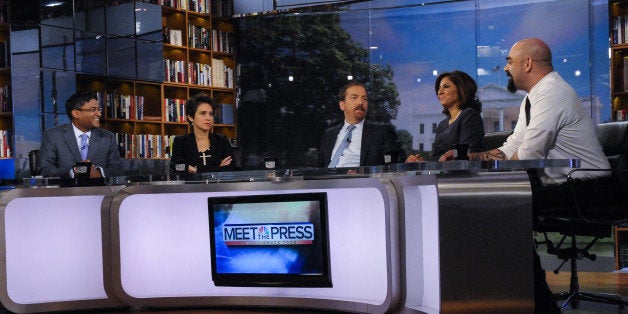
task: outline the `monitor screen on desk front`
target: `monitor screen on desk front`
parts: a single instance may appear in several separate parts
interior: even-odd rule
[[[302,287],[332,287],[330,274],[326,193],[300,193],[296,194],[283,194],[219,197],[208,198],[212,265],[212,278],[216,286],[279,286]]]

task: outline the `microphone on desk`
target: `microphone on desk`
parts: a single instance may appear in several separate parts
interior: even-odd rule
[[[171,164],[172,170],[176,173],[187,173],[188,164],[184,161],[186,160],[176,160]]]

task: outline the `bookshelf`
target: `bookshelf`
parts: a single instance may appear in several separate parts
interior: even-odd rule
[[[9,49],[10,29],[10,25],[8,20],[9,12],[9,8],[8,1],[4,1],[0,0],[0,159],[5,158],[11,158],[13,155],[12,151],[13,145],[13,119],[11,97],[11,80],[10,57]]]
[[[628,120],[628,24],[628,0],[609,1],[609,17],[611,56],[610,82],[611,92],[611,121],[617,121]]]
[[[619,270],[623,268],[628,267],[628,225],[623,225],[614,227],[615,245],[615,253],[616,269]]]
[[[190,127],[185,118],[184,104],[187,99],[201,92],[211,95],[215,103],[215,118],[213,132],[225,134],[230,139],[237,139],[237,124],[235,102],[235,60],[233,26],[225,16],[229,16],[232,9],[232,0],[209,0],[177,1],[161,0],[156,3],[161,6],[163,50],[163,81],[156,82],[79,74],[77,76],[77,90],[88,90],[98,93],[102,108],[102,127],[117,134],[121,155],[128,158],[167,158],[168,149],[172,137],[190,132]],[[215,17],[212,12],[220,13]]]

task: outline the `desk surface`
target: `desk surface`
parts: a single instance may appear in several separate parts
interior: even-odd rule
[[[168,185],[191,184],[202,184],[228,182],[278,182],[308,180],[349,178],[384,177],[407,175],[434,174],[465,171],[473,172],[514,171],[537,168],[553,168],[557,167],[580,168],[580,159],[543,159],[541,160],[511,160],[489,161],[470,161],[464,160],[441,162],[428,161],[424,162],[391,164],[380,166],[340,168],[296,168],[202,173],[198,174],[177,174],[124,177],[125,176],[108,178],[99,182],[95,181],[89,182],[75,182],[58,178],[25,178],[15,184],[19,187],[52,187],[102,185]]]

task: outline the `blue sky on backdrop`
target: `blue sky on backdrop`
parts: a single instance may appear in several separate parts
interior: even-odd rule
[[[506,1],[483,0],[424,6],[419,5],[378,11],[365,12],[346,13],[342,19],[343,27],[352,34],[353,39],[366,47],[371,47],[371,62],[391,65],[395,74],[395,83],[400,94],[401,105],[398,119],[395,123],[400,129],[410,129],[402,124],[413,121],[402,121],[418,106],[425,106],[430,111],[441,111],[434,90],[435,73],[457,69],[464,71],[475,77],[480,87],[490,84],[505,86],[507,81],[503,68],[509,49],[517,40],[528,37],[539,37],[545,40],[552,49],[555,69],[573,86],[581,97],[597,96],[602,106],[602,121],[608,118],[609,101],[608,50],[608,7],[605,0],[594,4],[594,15],[589,18],[589,0],[532,1],[526,4],[508,5]],[[590,76],[589,61],[593,66],[594,75]]]
[[[424,106],[436,112],[440,112],[440,106],[434,94],[434,74],[457,69],[464,71],[475,77],[480,87],[490,84],[505,86],[507,81],[503,68],[509,49],[517,40],[528,37],[539,37],[545,40],[553,51],[555,69],[573,86],[581,97],[589,97],[593,95],[602,106],[602,121],[608,120],[609,112],[608,5],[608,1],[592,0],[483,0],[440,3],[436,0],[419,2],[408,0],[373,0],[351,5],[346,11],[341,11],[341,20],[344,29],[352,35],[353,40],[360,43],[371,51],[371,62],[391,65],[395,75],[394,81],[400,94],[401,105],[397,124],[417,106]],[[247,1],[236,1],[236,10],[267,11],[273,9],[271,0]],[[299,3],[330,2],[322,0],[276,0],[280,10]],[[403,125],[396,126],[404,130]]]

